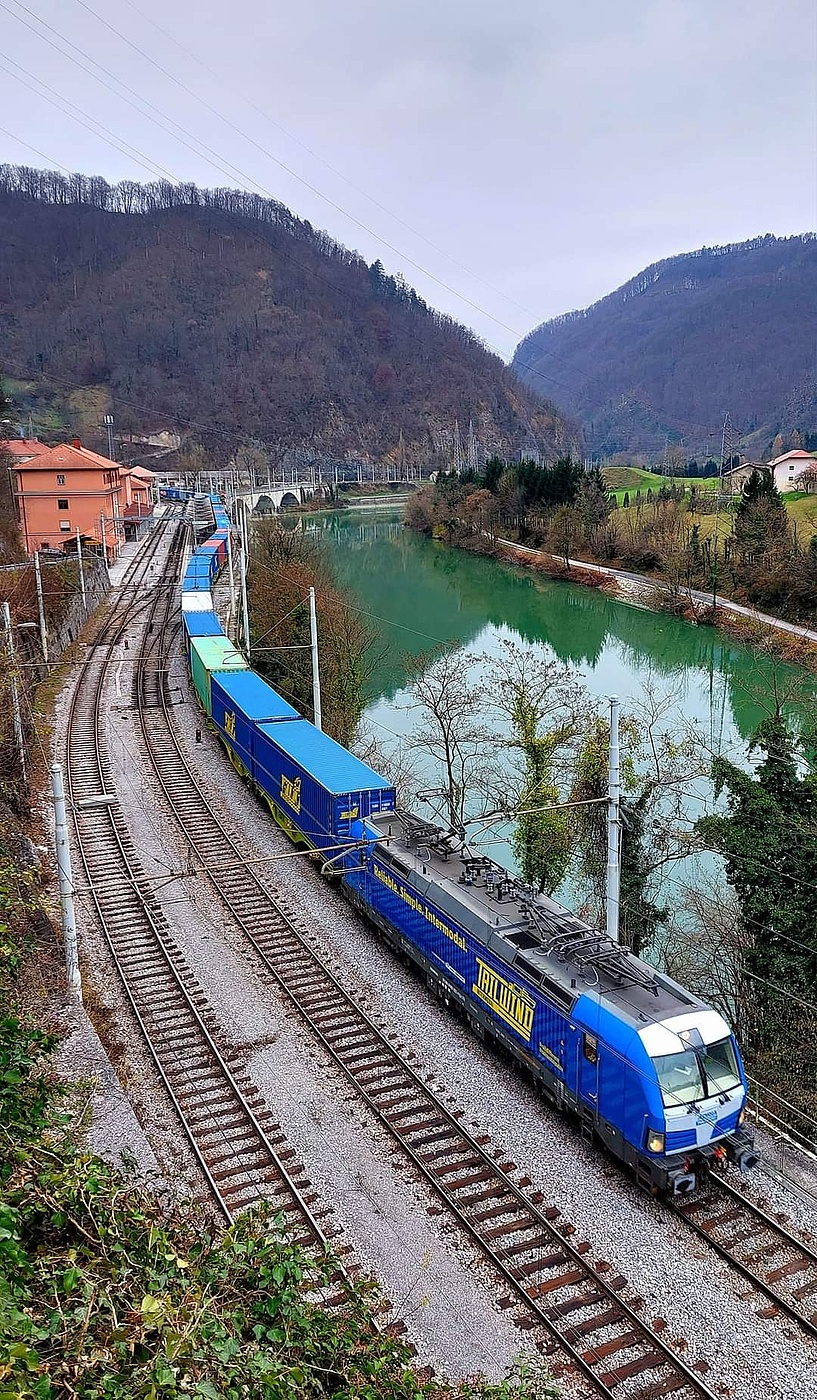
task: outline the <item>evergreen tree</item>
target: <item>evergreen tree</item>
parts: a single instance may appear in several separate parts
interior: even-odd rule
[[[734,530],[735,545],[743,563],[751,562],[762,554],[769,554],[777,547],[789,543],[789,526],[786,508],[776,487],[771,471],[754,469],[743,486],[735,517]]]
[[[496,495],[500,479],[506,469],[506,464],[499,456],[494,456],[487,461],[482,478],[482,485]]]
[[[578,496],[578,504],[588,538],[593,526],[600,524],[607,518],[611,508],[611,499],[600,468],[596,466],[584,474],[581,480]]]
[[[814,1001],[817,976],[817,774],[800,772],[794,742],[779,712],[760,725],[750,748],[763,756],[754,773],[747,773],[722,756],[715,759],[712,770],[717,795],[727,793],[728,813],[704,817],[696,829],[723,856],[729,881],[740,898],[745,950],[743,971],[746,979],[743,1001],[747,1008],[744,1032],[755,1053],[767,1051],[783,1038],[799,1018],[797,998]],[[814,1074],[815,1054],[809,1055],[810,1074]]]

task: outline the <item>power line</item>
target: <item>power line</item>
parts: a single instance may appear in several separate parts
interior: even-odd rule
[[[517,329],[508,325],[409,256],[343,207],[245,132],[216,108],[197,94],[172,72],[161,65],[153,56],[130,39],[83,0],[75,0],[76,3],[170,81],[258,150],[262,154],[324,201],[332,208],[381,243],[392,252],[470,307],[516,337],[518,341],[525,337]],[[542,377],[558,385],[559,381],[543,373]],[[24,9],[19,0],[14,0]],[[256,189],[264,188],[256,184]]]
[[[154,175],[167,176],[167,172],[134,147],[105,131],[95,119],[67,99],[63,97],[23,67],[4,54],[0,61],[6,69],[7,73],[25,89],[28,84],[35,84],[41,91],[40,95],[60,112],[70,117],[93,134],[106,142],[127,157],[134,160]],[[10,64],[26,77],[26,83],[6,66]]]
[[[251,100],[247,94],[225,87],[223,72],[217,72],[208,65],[193,51],[184,47],[178,39],[132,2],[127,0],[130,8],[157,31],[164,39],[169,39],[182,54],[191,59],[223,90],[239,100],[269,123],[357,193],[362,195],[373,205],[446,258],[461,271],[478,281],[535,320],[534,313],[456,259],[445,249],[434,242],[346,175],[263,108]]]
[[[36,19],[38,23],[55,35],[100,71],[95,73],[72,54],[68,52],[9,9],[6,4],[0,3],[0,7],[38,38],[46,43],[141,115],[156,123],[195,155],[206,154],[210,164],[231,178],[237,178],[255,186],[258,191],[268,197],[268,193],[249,176],[200,140],[121,80],[109,82],[98,73],[106,74],[111,80],[115,76],[104,66],[45,21],[19,2],[14,0],[15,4]],[[155,167],[172,182],[183,183],[162,167]]]
[[[528,332],[524,335],[515,328],[507,325],[478,304],[466,297],[434,274],[401,252],[399,248],[382,238],[361,221],[357,219],[319,190],[301,177],[251,138],[237,128],[232,127],[260,150],[265,155],[279,165],[295,178],[299,180],[320,197],[326,199],[336,210],[356,223],[373,237],[376,238],[399,257],[403,258],[418,270],[431,278],[446,290],[470,306],[488,319],[493,321],[503,329],[507,330],[519,340],[524,339]],[[157,113],[157,117],[149,117],[150,120],[157,121],[158,116],[158,124],[165,130],[169,129],[164,123],[168,121],[187,137],[196,142],[199,148],[190,147],[198,156],[205,152],[205,158],[223,173],[233,172],[233,179],[236,175],[254,186],[260,193],[274,202],[278,202],[272,194],[251,177],[247,175],[202,142],[185,128],[161,111],[161,109],[141,98],[138,94],[134,93],[137,100]],[[230,121],[203,99],[199,97],[177,78],[137,45],[136,45],[118,30],[81,0],[76,1],[101,23],[165,76],[203,105],[209,111],[230,126],[234,126]],[[71,54],[67,53],[45,35],[39,33],[26,21],[9,9],[7,5],[0,3],[0,7],[19,23],[31,31],[37,37],[48,44],[74,63],[104,86],[110,88],[111,85],[87,69]],[[73,43],[58,31],[37,16],[20,3],[20,0],[14,0],[15,4],[36,19],[38,23],[42,25],[60,38],[78,53],[79,53],[102,72],[113,78],[112,74],[102,65],[97,62],[93,57]],[[562,388],[566,387],[552,376],[546,374],[535,366],[529,364],[520,366],[541,379]],[[126,98],[118,88],[125,85],[117,84],[112,91],[130,106],[134,106],[133,102]],[[181,186],[187,183],[163,170],[164,175],[172,181],[174,180]],[[110,141],[115,144],[104,132],[94,132],[94,134],[101,135],[103,139]],[[136,158],[143,164],[149,159],[140,153]],[[31,80],[39,82],[42,87],[47,88],[49,87],[30,75]],[[177,136],[176,140],[182,140],[182,144],[188,145],[187,141]],[[88,117],[91,122],[96,119]],[[162,168],[153,166],[154,170]],[[78,112],[82,110],[78,108],[74,109]],[[59,163],[53,161],[51,163],[56,165]],[[133,93],[133,89],[126,90]],[[149,115],[147,112],[142,115]],[[63,169],[60,165],[58,168]]]
[[[817,1005],[798,996],[794,993],[750,971],[744,967],[742,971],[742,975],[761,985],[766,986],[780,995],[786,1000],[801,1006],[817,1015]]]

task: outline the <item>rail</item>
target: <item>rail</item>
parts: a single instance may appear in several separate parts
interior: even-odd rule
[[[89,809],[79,806],[82,801],[115,791],[104,736],[103,692],[106,664],[129,625],[147,609],[145,637],[150,639],[158,608],[167,607],[167,590],[155,587],[144,597],[146,575],[167,529],[161,526],[123,579],[124,587],[92,641],[71,699],[66,743],[69,786],[76,839],[97,927],[103,936],[131,1010],[192,1151],[224,1220],[230,1224],[238,1212],[262,1197],[269,1200],[297,1241],[325,1250],[331,1235],[316,1208],[298,1164],[285,1166],[281,1155],[292,1156],[284,1137],[242,1069],[233,1069],[219,1046],[219,1029],[171,934],[155,895],[140,867],[117,802]],[[181,541],[178,531],[170,553],[170,565],[177,568]]]
[[[165,694],[161,705],[141,710],[143,740],[168,806],[177,819],[201,874],[209,880],[264,968],[391,1137],[498,1272],[510,1292],[506,1304],[520,1309],[523,1326],[540,1325],[602,1396],[634,1400],[671,1393],[681,1400],[713,1400],[705,1380],[639,1314],[643,1301],[627,1293],[628,1282],[602,1261],[594,1261],[589,1243],[572,1241],[573,1227],[537,1193],[528,1191],[528,1178],[515,1179],[516,1166],[490,1150],[489,1139],[474,1137],[361,1007],[347,993],[313,945],[257,877],[222,822],[184,755]],[[177,630],[168,617],[153,672],[164,675],[172,659],[169,648]]]

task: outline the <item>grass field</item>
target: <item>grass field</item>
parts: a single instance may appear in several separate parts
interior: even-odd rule
[[[809,494],[802,492],[793,492],[782,495],[788,513],[792,521],[796,524],[801,543],[805,543],[809,537],[817,532],[817,494]]]
[[[655,473],[642,469],[631,467],[624,466],[620,467],[607,467],[603,469],[602,474],[606,483],[611,491],[626,490],[633,491],[639,489],[644,490],[656,484],[660,485],[664,478]]]
[[[783,500],[790,518],[796,525],[801,546],[807,545],[812,535],[817,534],[817,494],[807,494],[802,492],[784,493]],[[734,510],[722,509],[719,513],[705,514],[690,512],[687,517],[690,526],[698,524],[701,541],[717,533],[721,538],[732,533]],[[620,505],[624,490],[615,493],[618,499],[618,509],[615,514],[618,519],[635,513],[634,505],[624,508]]]
[[[647,490],[656,491],[672,482],[689,490],[693,485],[700,490],[711,491],[717,488],[717,478],[691,478],[682,476],[668,477],[642,469],[630,467],[609,467],[603,469],[603,476],[611,494],[615,495],[618,506],[622,505],[625,492],[629,492],[631,500],[639,489],[644,496]]]
[[[718,514],[699,514],[695,512],[690,512],[684,516],[690,529],[696,524],[699,528],[699,539],[704,540],[717,533],[720,539],[731,534],[733,517],[731,511],[722,511]],[[619,504],[618,510],[611,514],[611,520],[620,522],[623,526],[626,518],[634,516],[636,511],[635,506],[623,507]]]

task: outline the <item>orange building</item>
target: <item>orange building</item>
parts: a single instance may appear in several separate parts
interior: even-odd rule
[[[140,467],[127,468],[87,449],[76,438],[72,443],[50,448],[29,442],[21,452],[22,440],[0,443],[15,459],[12,469],[19,522],[26,551],[31,554],[42,548],[58,549],[74,540],[78,530],[82,538],[103,546],[109,562],[117,557],[127,534],[137,533],[141,521],[151,514],[153,507],[153,474]]]

